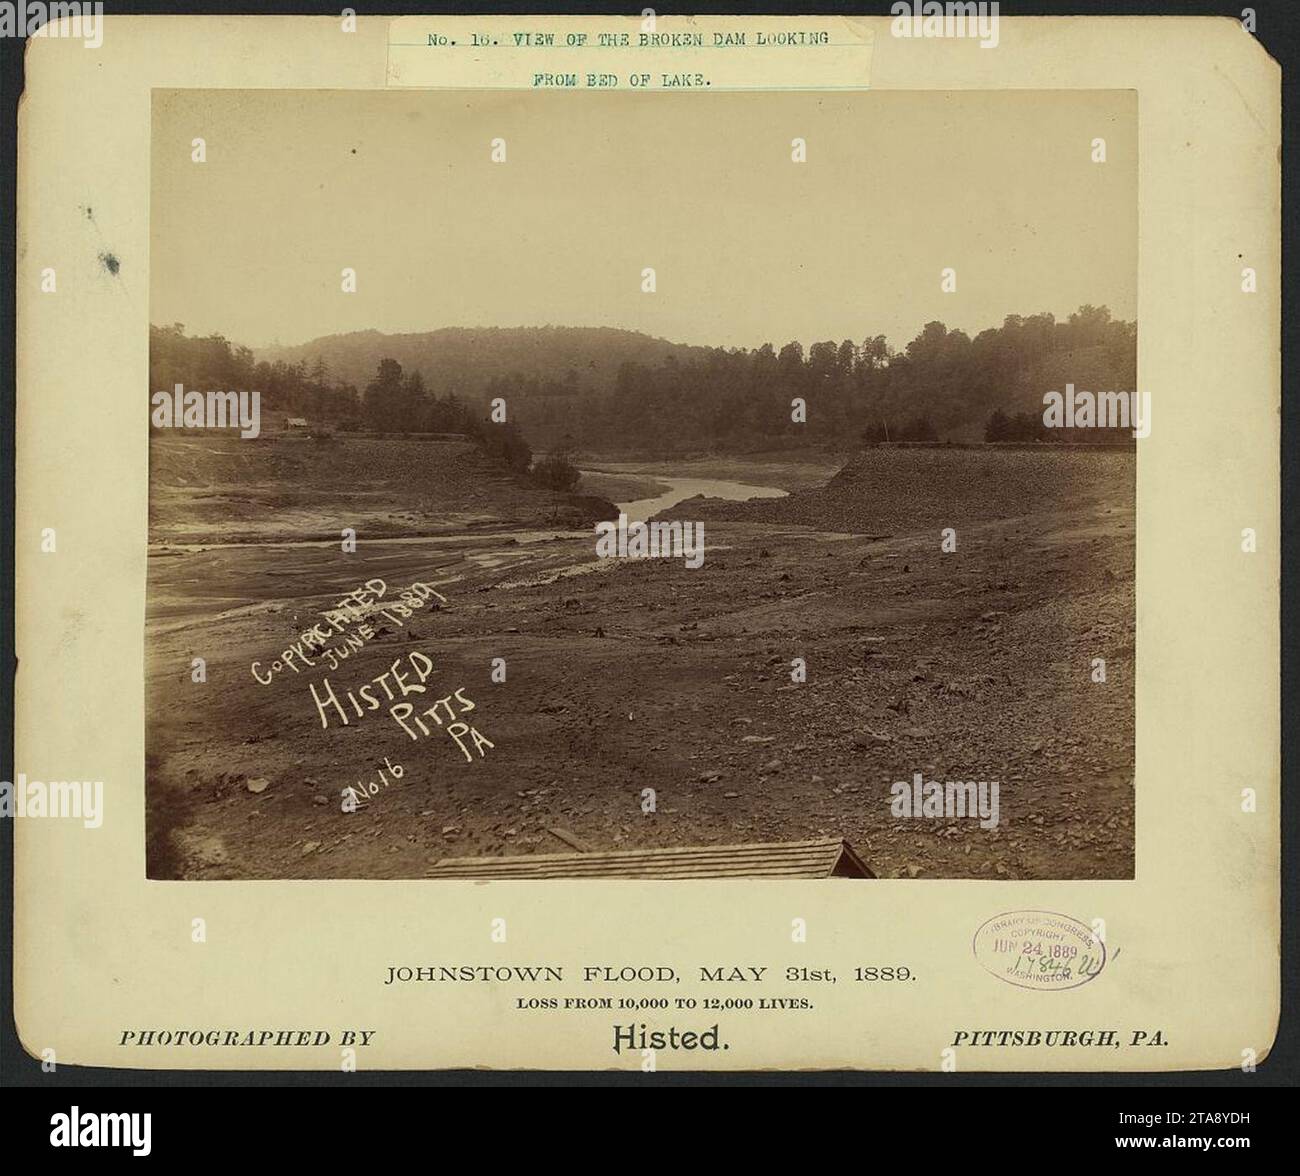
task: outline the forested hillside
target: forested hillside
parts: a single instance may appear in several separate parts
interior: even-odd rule
[[[259,356],[220,337],[187,338],[181,325],[151,329],[151,392],[182,382],[188,387],[260,388],[266,409],[299,412],[342,424],[391,431],[469,431],[498,396],[533,448],[565,447],[651,457],[783,447],[851,447],[863,440],[1032,440],[1046,391],[1075,387],[1095,392],[1136,390],[1136,325],[1112,319],[1106,307],[1085,306],[1060,323],[1050,314],[1006,317],[1002,325],[971,336],[931,321],[900,351],[881,336],[733,350],[681,346],[637,333],[600,328],[450,329],[395,337],[372,331],[332,337]],[[1071,440],[1101,440],[1108,430],[1086,430]]]
[[[430,394],[440,397],[455,395],[462,400],[483,401],[493,380],[518,375],[568,390],[596,395],[609,388],[622,363],[658,364],[671,355],[681,359],[708,350],[676,344],[636,332],[607,328],[549,327],[519,328],[446,328],[415,334],[387,334],[371,331],[329,336],[293,347],[263,349],[256,355],[259,360],[312,367],[321,360],[334,378],[362,388],[373,376],[381,358],[395,359],[407,371],[419,371]]]

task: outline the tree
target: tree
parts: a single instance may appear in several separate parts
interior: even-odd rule
[[[499,422],[477,422],[478,436],[482,440],[486,453],[492,458],[501,462],[511,469],[520,473],[528,472],[531,461],[531,449],[515,421]]]
[[[985,427],[984,436],[985,441],[990,442],[1004,441],[1009,439],[1011,422],[1006,414],[1000,409],[996,409],[989,417]]]
[[[533,464],[532,476],[544,486],[553,491],[560,492],[573,492],[581,480],[581,473],[573,463],[571,451],[566,446],[562,446]]]
[[[427,422],[428,412],[428,397],[422,375],[418,370],[412,370],[402,379],[394,414],[398,430],[409,432],[423,430]]]
[[[402,390],[403,374],[400,363],[390,357],[380,360],[376,377],[366,386],[363,399],[363,408],[368,425],[372,428],[382,431],[392,431],[395,427],[395,409],[399,407]]]

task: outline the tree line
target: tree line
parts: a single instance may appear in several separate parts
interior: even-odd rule
[[[491,423],[479,405],[463,402],[453,394],[441,398],[427,392],[420,371],[404,372],[397,360],[381,359],[374,378],[360,392],[350,383],[332,380],[324,359],[317,358],[314,363],[255,362],[249,348],[233,344],[222,336],[188,337],[181,323],[165,327],[150,326],[150,385],[151,391],[169,390],[179,383],[189,390],[258,390],[264,411],[304,416],[321,429],[365,429],[380,432],[462,434],[481,444],[489,455],[516,471],[528,471],[532,452],[517,422]]]
[[[882,336],[813,343],[807,350],[798,342],[746,350],[715,349],[686,359],[670,356],[657,365],[623,363],[607,395],[596,399],[563,394],[553,381],[546,395],[532,395],[526,376],[496,379],[489,393],[506,397],[528,434],[547,448],[566,435],[582,448],[626,448],[664,455],[693,450],[735,451],[802,446],[842,448],[853,442],[1015,440],[1046,439],[1041,423],[1044,393],[1070,383],[1097,391],[1136,389],[1136,324],[1112,319],[1106,307],[1084,306],[1059,323],[1050,312],[1029,317],[1007,316],[1002,325],[971,336],[935,320],[899,351]],[[1113,440],[1115,430],[1075,430],[1069,440]],[[1064,440],[1063,431],[1051,430],[1052,440]]]
[[[440,397],[427,390],[425,373],[385,356],[363,390],[333,378],[324,359],[255,363],[252,352],[217,335],[190,339],[179,324],[151,328],[150,377],[152,391],[183,383],[188,387],[258,388],[267,409],[328,421],[338,427],[398,432],[456,432],[493,440],[506,461],[518,469],[529,437],[539,448],[623,452],[647,457],[793,447],[847,448],[858,442],[1062,440],[1064,431],[1042,429],[1043,394],[1071,383],[1095,391],[1136,390],[1136,324],[1113,319],[1107,307],[1084,305],[1062,322],[1049,313],[1006,317],[1001,325],[970,335],[931,321],[902,349],[894,349],[883,336],[816,342],[806,349],[797,341],[748,349],[688,349],[654,362],[626,361],[603,379],[567,372],[520,371],[483,380],[470,371],[437,371],[440,387],[477,389],[463,398],[453,390]],[[491,425],[486,416],[494,399],[504,400],[512,430]],[[1111,440],[1114,429],[1075,430],[1069,440]]]
[[[250,348],[234,344],[219,334],[201,337],[186,336],[183,324],[176,323],[166,326],[150,326],[149,376],[151,393],[171,390],[180,383],[188,390],[260,391],[263,410],[333,420],[355,414],[358,402],[356,387],[332,379],[326,363],[318,358],[314,364],[256,361]]]

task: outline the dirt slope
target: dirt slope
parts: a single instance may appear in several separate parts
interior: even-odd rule
[[[577,495],[555,495],[494,463],[473,442],[363,437],[344,434],[326,442],[274,434],[248,440],[225,434],[154,433],[150,445],[151,479],[150,542],[226,542],[268,540],[339,539],[343,527],[355,528],[359,537],[438,534],[480,527],[586,526],[615,513],[605,500]]]

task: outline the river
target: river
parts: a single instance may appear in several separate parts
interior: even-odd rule
[[[658,496],[614,504],[631,522],[647,520],[655,514],[696,495],[735,501],[786,496],[787,492],[777,488],[709,478],[683,477],[663,477],[657,474],[646,474],[649,478],[668,487],[666,491]]]

